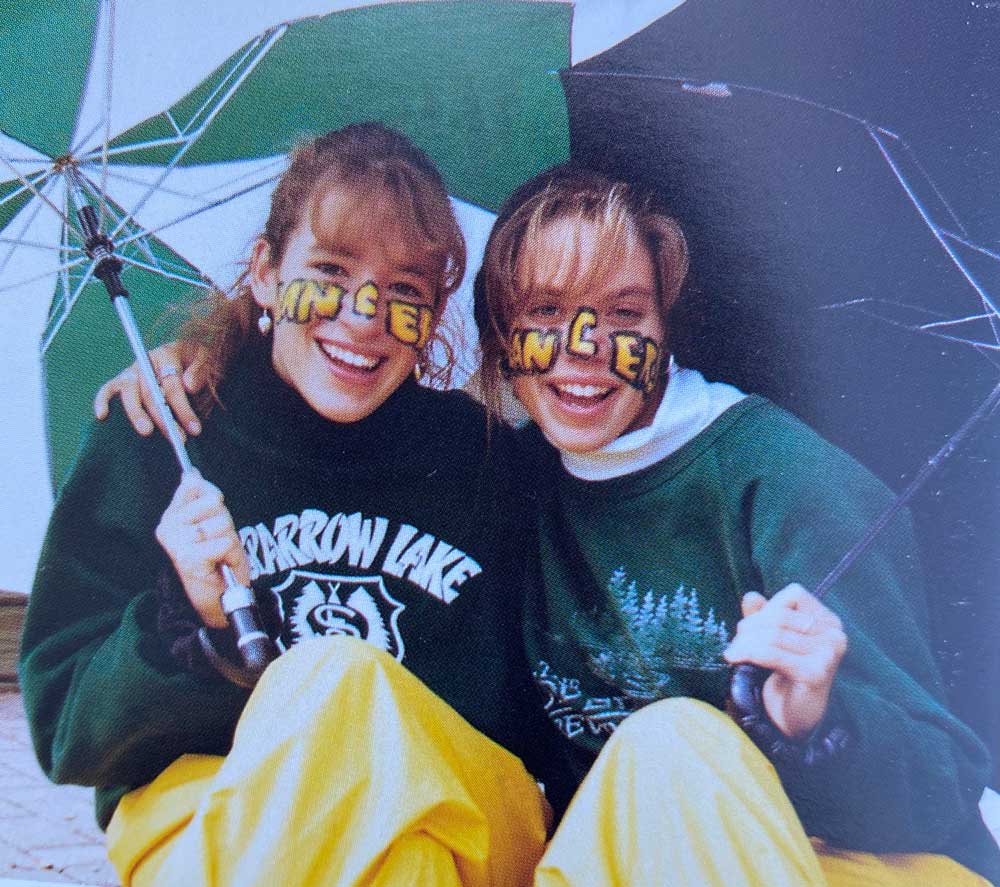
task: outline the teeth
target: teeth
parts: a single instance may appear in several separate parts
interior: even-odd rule
[[[567,384],[557,386],[559,391],[573,396],[590,398],[591,397],[602,396],[612,390],[608,387],[601,387],[590,385]]]
[[[349,350],[324,342],[319,342],[320,348],[330,357],[348,364],[355,367],[368,370],[374,369],[379,362],[379,359],[365,356]]]

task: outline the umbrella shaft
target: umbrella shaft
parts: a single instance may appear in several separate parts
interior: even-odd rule
[[[186,472],[192,468],[192,463],[186,451],[180,430],[164,398],[127,297],[119,294],[112,302],[136,360],[139,371],[148,390],[151,394],[156,411],[180,466],[182,471]]]
[[[818,598],[822,598],[830,589],[864,552],[900,509],[904,507],[920,488],[930,475],[952,454],[959,444],[974,428],[1000,405],[1000,384],[998,384],[976,410],[963,424],[925,464],[909,484],[872,523],[865,534],[812,592]]]

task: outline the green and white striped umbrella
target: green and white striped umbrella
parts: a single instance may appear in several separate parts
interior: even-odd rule
[[[152,342],[172,333],[181,314],[164,309],[184,305],[211,284],[229,285],[266,215],[267,201],[288,149],[303,138],[353,121],[374,119],[402,129],[438,162],[470,244],[470,268],[475,269],[497,204],[522,180],[568,155],[567,120],[557,71],[624,38],[676,4],[667,0],[583,0],[579,2],[345,2],[341,0],[269,0],[262,2],[183,0],[50,0],[40,3],[0,0],[0,275],[0,327],[5,339],[0,361],[0,450],[5,468],[0,485],[0,588],[27,590],[56,486],[73,459],[96,386],[131,359],[117,320],[81,246],[64,169],[72,165],[116,245],[139,322]],[[456,296],[450,326],[470,333],[468,281]],[[465,352],[465,370],[474,366],[474,351]]]

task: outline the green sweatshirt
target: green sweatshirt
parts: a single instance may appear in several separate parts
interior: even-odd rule
[[[488,451],[482,410],[463,394],[434,392],[406,382],[371,418],[342,426],[322,419],[274,374],[264,354],[252,353],[232,369],[201,436],[188,443],[194,463],[222,490],[251,562],[254,588],[283,647],[314,635],[346,633],[365,638],[392,654],[477,728],[527,761],[541,747],[534,729],[551,730],[540,711],[523,653],[520,619],[525,544],[524,507],[516,497],[509,436],[498,428]],[[138,438],[120,413],[94,428],[56,504],[30,600],[22,644],[21,681],[36,752],[43,768],[56,781],[97,786],[98,821],[105,827],[122,793],[148,782],[183,753],[225,754],[248,693],[213,674],[195,674],[172,656],[155,587],[171,567],[152,534],[180,479],[172,454],[162,438]],[[190,606],[178,589],[174,608]]]
[[[585,481],[570,475],[536,429],[528,431],[526,446],[541,453],[541,579],[527,604],[526,635],[529,653],[549,717],[568,741],[563,746],[580,779],[614,728],[631,712],[658,697],[691,696],[724,706],[730,673],[719,658],[740,618],[740,596],[753,589],[770,596],[792,581],[814,588],[892,498],[890,492],[862,467],[773,404],[753,395],[736,404],[673,453],[644,470],[607,480]],[[841,616],[849,642],[819,734],[839,724],[849,732],[849,743],[833,757],[810,766],[775,762],[784,785],[808,833],[842,847],[875,852],[935,852],[945,854],[1000,883],[1000,854],[982,822],[977,805],[990,771],[988,757],[975,735],[949,713],[928,641],[923,588],[909,519],[901,515],[880,536],[872,549],[836,584],[824,602]]]

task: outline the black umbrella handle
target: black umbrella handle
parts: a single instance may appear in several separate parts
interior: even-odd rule
[[[730,699],[735,719],[746,729],[762,717],[767,717],[762,698],[764,684],[772,672],[768,669],[750,663],[742,663],[734,667],[730,687]]]
[[[926,481],[956,449],[959,444],[980,423],[1000,406],[1000,382],[977,409],[926,463],[907,486],[872,523],[862,537],[815,588],[812,594],[821,600],[829,590],[870,546],[892,519],[909,501]],[[770,722],[762,699],[763,687],[772,671],[759,666],[743,663],[734,668],[730,686],[730,709],[735,719],[751,736],[759,725]]]

